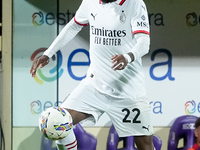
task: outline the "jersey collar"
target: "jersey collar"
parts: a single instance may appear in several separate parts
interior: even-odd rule
[[[112,2],[118,4],[119,5],[123,5],[123,3],[127,0],[117,0],[114,2]],[[102,4],[102,2],[103,1],[99,0],[99,3]]]

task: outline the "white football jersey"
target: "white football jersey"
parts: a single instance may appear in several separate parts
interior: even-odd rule
[[[76,13],[74,19],[77,24],[84,26],[90,24],[90,56],[91,62],[90,67],[88,71],[87,76],[88,77],[93,74],[91,82],[95,87],[98,90],[103,93],[105,93],[115,97],[123,98],[130,97],[134,99],[141,97],[146,95],[143,71],[141,57],[133,62],[128,64],[125,69],[121,70],[114,71],[111,67],[113,65],[111,59],[112,56],[118,54],[125,54],[131,51],[134,51],[134,45],[137,43],[134,40],[134,33],[144,33],[149,34],[149,28],[148,15],[145,3],[141,0],[118,0],[114,2],[110,3],[104,3],[98,0],[83,0],[82,3]]]

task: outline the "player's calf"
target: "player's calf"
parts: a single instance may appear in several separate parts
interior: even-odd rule
[[[135,142],[137,146],[138,150],[154,150],[155,149],[153,143],[153,139],[152,141],[153,137],[152,135],[150,136],[134,136]]]
[[[68,136],[67,136],[63,139],[58,140],[56,141],[56,145],[58,150],[77,150],[77,143],[75,135],[73,130],[71,130],[71,131]]]

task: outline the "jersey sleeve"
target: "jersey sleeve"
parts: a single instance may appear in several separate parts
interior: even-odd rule
[[[133,4],[133,8],[131,14],[131,25],[133,34],[140,33],[150,34],[150,28],[149,24],[148,15],[147,9],[145,3],[144,4],[143,0],[138,0]]]
[[[82,0],[82,2],[77,11],[76,12],[76,13],[74,17],[74,21],[78,24],[83,26],[87,26],[88,24],[87,10],[89,9],[87,9],[88,3],[87,5],[88,1],[89,0]]]

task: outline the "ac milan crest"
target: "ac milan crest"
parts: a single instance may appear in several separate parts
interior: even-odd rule
[[[123,9],[122,12],[120,16],[120,21],[121,23],[125,23],[126,19],[126,16]]]

